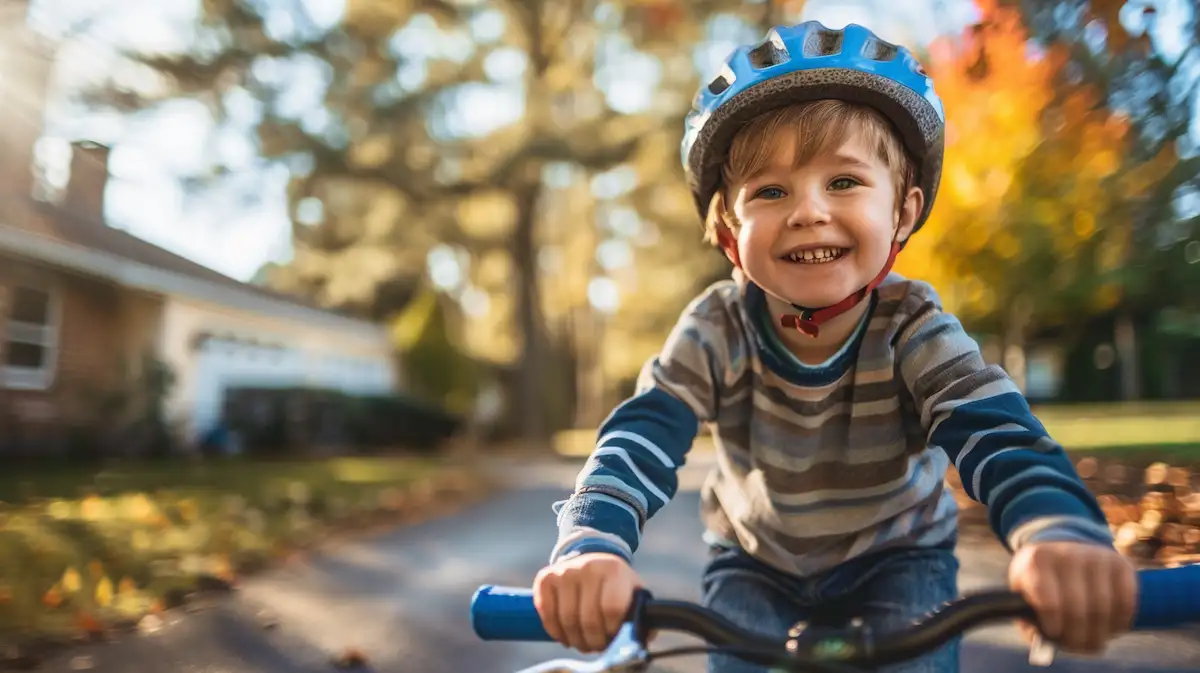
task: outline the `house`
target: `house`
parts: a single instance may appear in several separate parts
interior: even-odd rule
[[[98,400],[137,375],[146,355],[167,365],[176,381],[164,403],[169,420],[179,425],[185,440],[193,441],[219,421],[225,390],[237,386],[264,388],[302,385],[365,394],[384,394],[397,390],[398,372],[386,328],[236,280],[107,225],[103,217],[109,150],[93,143],[74,142],[70,178],[63,197],[52,204],[35,198],[34,145],[41,132],[42,108],[52,61],[31,37],[4,44],[1,84],[9,118],[0,123],[0,332],[0,452],[42,452],[63,446],[69,430],[97,421]]]

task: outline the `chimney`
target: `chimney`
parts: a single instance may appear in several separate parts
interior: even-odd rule
[[[0,34],[0,98],[4,103],[0,108],[0,209],[0,217],[23,219],[28,211],[26,205],[33,195],[35,182],[34,171],[35,144],[43,132],[45,104],[54,63],[54,50],[47,40],[38,35],[26,25],[22,12],[20,22],[4,26]]]
[[[109,176],[108,172],[109,148],[91,141],[73,141],[70,174],[61,205],[62,208],[82,218],[100,223],[104,223],[104,198]]]

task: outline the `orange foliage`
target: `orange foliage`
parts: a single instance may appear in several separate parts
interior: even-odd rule
[[[1127,156],[1129,121],[1108,111],[1091,87],[1065,85],[1058,76],[1066,56],[1056,49],[1040,54],[1027,48],[1027,36],[1016,9],[999,6],[997,0],[978,0],[983,20],[957,40],[941,40],[932,45],[929,69],[944,103],[947,120],[946,153],[939,193],[929,221],[898,261],[899,272],[935,283],[950,310],[986,315],[1008,302],[1007,282],[1026,274],[1014,273],[1023,260],[1053,248],[1057,270],[1053,283],[1067,284],[1078,280],[1070,261],[1102,234],[1105,244],[1118,246],[1128,222],[1128,199],[1142,195],[1171,162],[1169,156],[1133,170]],[[1103,305],[1114,301],[1111,287],[1096,299]],[[977,264],[984,257],[996,263]]]
[[[926,279],[938,286],[951,309],[966,302],[972,291],[970,280],[956,276],[954,261],[941,256],[949,242],[955,255],[981,251],[998,228],[997,213],[1022,161],[1041,141],[1039,118],[1053,96],[1052,83],[1056,65],[1048,58],[1031,58],[1026,49],[1027,34],[1015,9],[998,7],[995,0],[982,0],[977,3],[983,15],[981,23],[956,39],[940,39],[931,44],[928,68],[943,101],[947,120],[945,157],[941,182],[932,215],[918,236],[914,237],[897,263],[898,272]],[[1011,247],[1002,237],[999,245]]]

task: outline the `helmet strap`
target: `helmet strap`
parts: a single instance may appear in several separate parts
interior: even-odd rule
[[[781,327],[792,328],[814,339],[819,335],[819,326],[847,312],[860,303],[883,282],[891,271],[897,256],[904,244],[894,238],[886,261],[881,270],[873,280],[854,294],[833,305],[819,308],[810,308],[792,304],[799,314],[786,314],[780,317]],[[726,226],[721,226],[717,233],[718,244],[736,268],[742,268],[736,240]]]
[[[791,314],[781,316],[780,321],[783,327],[796,329],[803,334],[813,338],[819,336],[819,326],[847,312],[861,302],[884,281],[891,270],[902,245],[899,241],[893,240],[888,258],[880,272],[870,283],[852,295],[834,305],[814,309],[792,304],[799,311],[799,315]]]

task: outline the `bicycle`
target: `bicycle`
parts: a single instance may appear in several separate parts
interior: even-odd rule
[[[841,629],[793,627],[784,639],[742,629],[712,610],[688,601],[655,599],[647,590],[636,592],[627,619],[607,649],[593,661],[555,659],[517,673],[632,673],[646,671],[651,662],[669,657],[720,652],[784,671],[820,673],[852,673],[914,658],[932,651],[969,629],[1003,620],[1034,619],[1033,609],[1016,592],[995,590],[963,595],[905,629],[874,634],[869,626],[858,623]],[[1139,608],[1132,630],[1169,629],[1200,621],[1200,565],[1139,571]],[[471,623],[476,635],[484,640],[551,641],[534,607],[531,589],[483,584],[474,594],[471,605]],[[679,647],[655,652],[647,651],[646,640],[651,631],[681,631],[706,641],[707,645]]]

